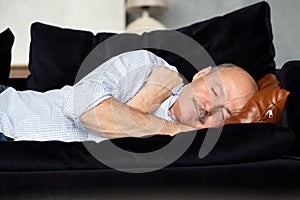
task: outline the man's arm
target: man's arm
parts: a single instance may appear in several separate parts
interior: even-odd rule
[[[184,125],[180,124],[174,124],[165,120],[156,117],[150,114],[143,113],[120,102],[113,98],[109,98],[99,104],[94,108],[90,110],[81,116],[80,120],[85,127],[90,130],[111,139],[113,138],[130,137],[140,137],[144,136],[158,134],[174,136],[177,133],[187,131],[194,130],[194,128]]]
[[[163,101],[167,98],[172,95],[172,93],[170,89],[156,85],[147,84],[132,98],[125,104],[143,113],[149,113],[151,114],[155,112],[155,111]]]
[[[140,111],[144,113],[153,113],[163,101],[167,98],[172,95],[172,89],[182,83],[183,81],[177,72],[163,66],[159,66],[154,68],[147,81],[144,87],[131,99],[125,104]]]

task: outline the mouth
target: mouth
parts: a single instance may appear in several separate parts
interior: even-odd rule
[[[196,99],[192,98],[194,99],[192,99],[194,107],[196,111],[199,122],[203,125],[205,124],[205,117],[207,113],[207,111],[201,107],[198,103]]]

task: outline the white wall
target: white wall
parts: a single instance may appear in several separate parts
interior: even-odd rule
[[[37,21],[62,27],[85,30],[89,30],[95,33],[104,31],[115,32],[120,32],[124,30],[125,24],[124,0],[0,0],[0,33],[8,27],[11,29],[15,36],[15,42],[13,47],[12,60],[12,64],[28,64],[30,35],[30,26],[33,22]]]
[[[300,59],[300,0],[267,0],[271,7],[271,16],[274,38],[274,43],[276,51],[276,55],[275,60],[277,64],[277,68],[280,68],[284,62],[294,59]],[[225,14],[239,8],[258,2],[260,0],[169,0],[169,7],[168,11],[162,14],[153,16],[158,19],[169,28],[176,28],[184,26],[220,15]],[[134,16],[131,16],[130,22]]]

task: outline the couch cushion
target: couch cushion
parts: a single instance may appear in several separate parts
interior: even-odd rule
[[[31,27],[31,37],[30,52],[29,69],[31,74],[28,78],[27,85],[28,89],[40,91],[44,91],[52,89],[57,89],[70,84],[74,84],[75,77],[81,63],[93,47],[93,35],[91,32],[68,29],[64,29],[39,23],[33,23]]]
[[[210,153],[205,158],[199,158],[199,152],[204,140],[206,134],[214,134],[214,129],[209,133],[206,129],[200,130],[196,133],[181,133],[176,137],[177,143],[185,143],[186,138],[186,134],[196,134],[195,138],[185,152],[174,162],[170,163],[172,167],[182,167],[240,163],[250,162],[278,158],[289,153],[294,139],[294,135],[289,129],[277,124],[267,123],[258,123],[254,124],[237,124],[224,126],[220,138]],[[83,143],[77,142],[68,143],[55,141],[42,142],[28,141],[24,142],[20,141],[18,142],[3,142],[0,146],[0,171],[31,171],[54,170],[61,170],[70,169],[74,170],[83,169],[108,169],[104,162],[98,161],[85,147]],[[111,155],[108,159],[113,162],[118,163],[126,169],[127,166],[139,168],[141,166],[136,157],[141,153],[151,153],[161,149],[174,139],[173,137],[160,135],[144,138],[123,138],[110,140],[117,146],[126,151],[134,152],[125,157],[111,152],[111,146],[110,141],[105,141],[98,143],[90,141],[86,142],[85,145],[92,145],[100,150],[104,150]],[[144,160],[142,167],[154,167],[161,166],[165,161],[169,152],[161,151],[161,154],[156,154],[155,158],[151,160]]]
[[[280,80],[282,84],[282,87],[290,91],[290,94],[287,100],[283,117],[283,124],[285,125],[294,131],[296,135],[296,138],[294,148],[294,153],[298,155],[300,155],[300,128],[299,124],[300,114],[300,108],[299,104],[300,100],[300,84],[299,80],[300,74],[300,61],[291,61],[286,63],[285,63],[283,67],[280,69],[279,74]]]
[[[7,85],[9,77],[11,61],[11,51],[14,41],[14,36],[10,29],[8,27],[6,30],[1,33],[0,34],[0,71],[1,69],[0,78],[0,84]]]
[[[224,63],[232,63],[241,67],[247,71],[257,81],[265,75],[269,73],[275,73],[275,65],[274,58],[275,54],[270,16],[270,6],[265,2],[261,2],[256,4],[243,8],[220,17],[216,17],[203,22],[201,22],[176,30],[189,36],[202,45],[212,58],[217,65]]]
[[[255,80],[258,80],[268,73],[275,73],[274,48],[272,41],[272,33],[270,21],[270,8],[266,2],[261,2],[230,13],[226,15],[214,18],[175,30],[191,38],[202,46],[207,52],[216,64],[228,62],[238,65],[246,70],[253,76]],[[62,87],[67,84],[72,85],[82,62],[89,52],[102,42],[115,34],[111,33],[97,33],[95,37],[91,32],[67,29],[47,25],[39,23],[34,23],[31,28],[31,37],[30,60],[29,67],[31,74],[28,80],[28,88],[41,91]],[[140,35],[124,33],[117,35],[113,42],[117,40],[122,41],[130,40],[135,42],[130,42],[118,48],[113,47],[109,42],[99,49],[97,55],[99,60],[91,67],[90,71],[111,57],[115,56],[116,52],[123,53],[122,50],[132,50],[136,48],[146,48],[164,59],[172,65],[176,66],[181,74],[190,82],[194,74],[199,70],[199,65],[202,68],[206,67],[199,53],[192,50],[183,52],[185,56],[175,54],[162,48],[166,46],[185,47],[185,41],[179,41],[170,37],[166,34],[169,30],[164,31],[154,31]],[[192,58],[196,58],[197,62],[191,63],[183,58],[187,57]],[[149,43],[156,44],[149,49]]]
[[[31,39],[30,48],[29,69],[31,73],[27,81],[27,88],[38,91],[45,91],[53,89],[58,89],[66,85],[73,85],[78,71],[81,64],[93,48],[112,34],[105,35],[105,33],[100,37],[95,37],[93,33],[89,31],[76,30],[67,28],[63,28],[36,22],[31,25]]]

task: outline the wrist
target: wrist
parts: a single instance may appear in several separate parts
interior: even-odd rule
[[[146,96],[147,95],[151,95],[152,97],[156,97],[153,99],[156,99],[161,102],[162,101],[168,97],[172,95],[172,90],[169,88],[165,86],[155,84],[147,83],[145,86],[145,90],[143,90],[147,92]]]
[[[161,134],[166,135],[173,136],[178,133],[180,132],[180,124],[175,124],[168,121],[166,121],[161,131]]]
[[[147,109],[147,113],[153,113],[162,102],[167,98],[172,95],[172,91],[166,87],[160,86],[161,85],[150,84],[146,84],[144,88],[141,92],[142,92],[143,101],[142,102],[145,109]]]

